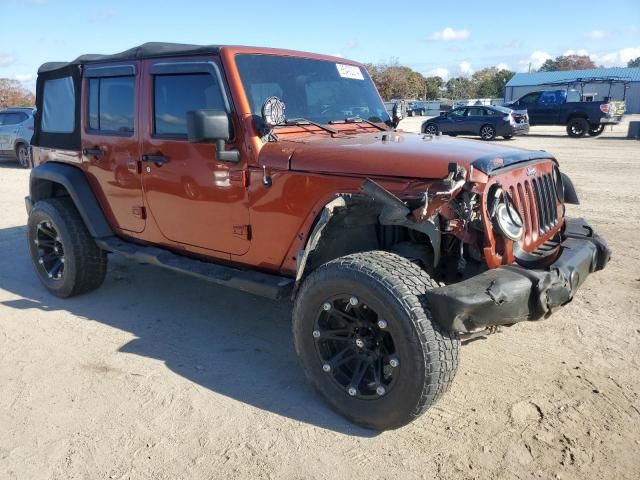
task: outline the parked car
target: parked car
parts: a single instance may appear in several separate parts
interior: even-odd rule
[[[449,135],[478,135],[484,140],[492,140],[498,136],[509,139],[516,135],[521,135],[529,132],[528,117],[526,111],[519,111],[497,106],[471,106],[469,107],[458,107],[449,112],[443,112],[440,116],[425,121],[422,126],[422,133],[436,134],[440,132]]]
[[[8,108],[0,111],[0,156],[16,159],[23,168],[29,168],[31,163],[30,144],[34,129],[34,108]]]
[[[424,116],[428,110],[428,102],[424,101],[415,101],[409,103],[407,107],[407,112],[408,116]]]
[[[565,203],[578,203],[574,186],[550,153],[398,131],[362,64],[341,58],[256,47],[177,45],[153,43],[113,55],[84,55],[69,63],[50,63],[39,67],[36,119],[26,235],[33,267],[42,285],[55,296],[68,297],[93,291],[104,282],[109,252],[270,298],[293,301],[293,340],[307,379],[336,411],[362,426],[379,430],[397,428],[414,420],[442,396],[456,375],[460,341],[493,333],[498,326],[545,318],[570,301],[587,277],[607,264],[610,250],[584,219],[565,218]],[[162,285],[170,302],[171,285]],[[287,338],[271,348],[286,348]]]
[[[614,125],[620,123],[625,110],[625,103],[621,101],[612,101],[608,99],[601,101],[583,101],[578,90],[561,90],[547,90],[531,92],[504,106],[518,110],[527,109],[530,125],[561,125],[566,126],[567,134],[572,137],[582,137],[586,135],[597,136],[603,132],[606,125]]]

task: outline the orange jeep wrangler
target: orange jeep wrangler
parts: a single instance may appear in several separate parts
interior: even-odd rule
[[[494,332],[498,326],[545,318],[570,301],[589,274],[605,267],[611,252],[583,219],[565,219],[565,203],[579,203],[574,187],[551,154],[438,135],[406,133],[396,129],[402,111],[396,107],[391,118],[362,64],[328,56],[264,48],[150,43],[113,55],[86,55],[68,63],[46,63],[38,70],[37,108],[28,212],[28,244],[39,280],[54,296],[67,297],[95,290],[104,281],[110,252],[262,296],[293,301],[293,337],[307,379],[335,410],[361,426],[382,430],[401,427],[419,416],[447,390],[456,372],[460,342]]]

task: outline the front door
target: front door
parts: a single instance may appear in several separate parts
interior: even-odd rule
[[[147,204],[162,234],[170,241],[231,254],[242,255],[248,250],[250,242],[249,212],[246,202],[247,191],[244,182],[244,159],[237,165],[216,160],[215,147],[212,143],[190,143],[187,138],[186,112],[199,109],[231,110],[216,58],[192,58],[182,60],[149,60],[144,62],[144,110],[148,119],[142,144],[142,165],[143,185]]]
[[[136,111],[136,94],[139,78],[139,61],[134,63],[88,67],[84,71],[84,105],[82,145],[88,174],[95,180],[102,191],[103,198],[109,198],[107,207],[120,230],[135,232],[142,232],[145,227],[145,213],[139,164],[139,126]]]

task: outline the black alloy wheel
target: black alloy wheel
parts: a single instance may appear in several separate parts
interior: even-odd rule
[[[438,286],[425,271],[409,260],[391,252],[369,251],[337,258],[318,267],[305,279],[296,295],[292,316],[295,347],[307,379],[335,411],[361,426],[378,430],[399,428],[415,419],[438,400],[453,380],[457,366],[459,341],[455,332],[444,331],[432,317],[425,295],[427,290]]]
[[[27,235],[31,257],[38,278],[48,291],[56,296],[64,298],[92,291],[102,284],[107,270],[107,253],[100,249],[86,227],[71,198],[67,197],[57,197],[37,201],[30,212],[27,224]]]
[[[604,132],[605,126],[604,124],[598,124],[600,125],[590,126],[590,127],[588,132],[589,136],[594,136],[592,137],[598,136]]]
[[[568,135],[573,138],[579,138],[585,136],[589,130],[589,124],[586,119],[582,118],[572,118],[569,122],[566,128]]]
[[[400,367],[393,336],[387,328],[388,324],[374,309],[354,296],[339,295],[325,301],[317,316],[313,333],[316,345],[316,351],[324,371],[338,387],[350,396],[365,399],[376,398],[391,392]]]
[[[38,251],[37,260],[38,268],[42,270],[42,273],[50,279],[57,281],[62,280],[64,273],[64,261],[65,263],[64,248],[56,228],[49,220],[43,220],[37,224],[34,242]]]

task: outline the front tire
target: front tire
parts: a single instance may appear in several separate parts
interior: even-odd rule
[[[577,138],[584,137],[587,133],[589,129],[589,124],[586,119],[582,118],[573,118],[568,122],[566,129],[568,135],[573,138]]]
[[[430,123],[424,127],[423,132],[423,133],[433,135],[437,135],[439,130],[438,126],[436,124]]]
[[[423,270],[408,260],[390,252],[373,251],[345,256],[322,265],[305,280],[296,298],[293,313],[293,331],[295,346],[307,379],[336,411],[358,425],[377,430],[395,429],[407,424],[419,416],[438,400],[451,384],[457,368],[459,341],[456,334],[443,331],[432,319],[424,293],[437,285]]]
[[[103,283],[107,268],[107,253],[99,248],[89,233],[80,215],[69,197],[51,198],[37,202],[30,213],[27,225],[27,232],[30,252],[35,271],[43,285],[54,295],[64,298],[88,292],[97,288]]]
[[[597,125],[591,125],[588,132],[588,135],[594,137],[598,136],[604,132],[605,126],[604,124],[599,124]]]

